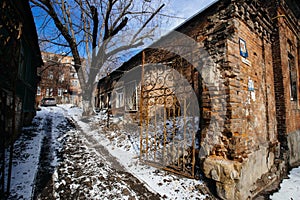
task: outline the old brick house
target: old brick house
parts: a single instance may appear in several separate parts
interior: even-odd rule
[[[81,99],[81,90],[76,70],[73,66],[74,62],[72,57],[60,54],[56,54],[47,52],[42,52],[42,56],[44,65],[38,72],[41,79],[38,85],[37,93],[36,98],[39,103],[43,97],[55,97],[58,104],[70,103],[76,105],[80,105]]]
[[[36,71],[42,64],[41,54],[38,44],[38,39],[33,18],[28,1],[12,1],[4,0],[0,2],[0,89],[0,163],[0,193],[1,199],[4,198],[4,193],[9,192],[11,168],[12,164],[11,160],[13,155],[13,148],[14,142],[19,135],[21,127],[30,123],[36,112],[35,107],[35,96],[38,80]]]
[[[100,80],[98,85],[99,95],[97,100],[99,107],[108,107],[109,103],[113,109],[128,116],[135,112],[133,119],[140,121],[139,125],[150,127],[151,123],[147,106],[152,106],[150,99],[153,93],[149,92],[143,97],[143,88],[156,83],[144,83],[148,80],[143,78],[146,73],[148,63],[165,63],[185,77],[192,87],[198,99],[200,116],[199,125],[199,147],[193,155],[198,157],[191,162],[196,164],[198,159],[202,170],[206,177],[214,181],[217,195],[223,199],[244,199],[251,198],[260,192],[268,185],[280,179],[289,167],[297,164],[300,160],[300,65],[299,60],[300,6],[299,2],[292,0],[285,0],[256,1],[244,0],[238,1],[220,0],[196,15],[157,42],[144,50],[145,56],[139,53],[107,77]],[[132,80],[136,80],[132,87],[136,87],[135,92],[129,89],[129,97],[126,91],[126,83],[130,83],[129,79],[122,81],[127,72],[140,66],[144,66]],[[126,109],[126,101],[132,102],[130,98],[135,98],[134,109]],[[185,37],[192,38],[195,43],[187,44]],[[164,103],[167,97],[175,93],[164,94]],[[168,137],[167,129],[165,124],[163,131]],[[124,84],[124,90],[118,83]],[[148,115],[145,120],[145,109]],[[151,147],[147,145],[146,150]]]

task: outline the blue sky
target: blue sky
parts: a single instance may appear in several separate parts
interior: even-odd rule
[[[170,20],[170,24],[168,26],[170,27],[164,27],[164,29],[165,33],[166,33],[178,26],[186,20],[190,18],[197,13],[204,9],[208,6],[217,1],[218,0],[170,0],[170,3],[166,5],[164,8],[167,14],[169,10],[171,15],[174,15],[179,18],[174,18]],[[41,18],[35,18],[35,20],[38,25],[38,26],[42,23],[44,18],[40,19]],[[38,12],[34,12],[37,10],[33,9],[34,14],[38,16]],[[50,27],[54,27],[53,23],[51,22],[49,23]],[[53,48],[57,49],[57,46]]]
[[[178,26],[181,23],[187,19],[191,17],[205,8],[211,4],[217,1],[218,0],[170,0],[170,6],[169,4],[168,8],[174,9],[173,10],[177,17],[183,18],[185,19],[178,19],[174,21],[174,27]]]

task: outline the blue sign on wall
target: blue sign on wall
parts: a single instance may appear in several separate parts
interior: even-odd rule
[[[240,54],[242,57],[247,58],[248,57],[248,53],[246,43],[246,41],[240,38],[239,37],[239,42]]]

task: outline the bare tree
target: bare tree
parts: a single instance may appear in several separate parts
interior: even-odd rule
[[[73,56],[75,68],[78,74],[83,93],[82,92],[84,115],[90,115],[92,112],[92,106],[93,92],[99,72],[103,70],[104,66],[108,66],[121,58],[119,53],[135,48],[140,47],[145,44],[145,41],[155,35],[155,31],[160,27],[162,22],[166,22],[170,16],[162,13],[166,0],[31,0],[38,25],[40,36],[40,41],[44,43],[55,45],[55,49],[59,48],[63,49]],[[82,57],[87,59],[87,67],[82,67]]]

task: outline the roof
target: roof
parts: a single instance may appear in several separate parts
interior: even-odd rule
[[[170,35],[175,32],[182,32],[184,28],[194,21],[194,20],[199,18],[200,17],[205,14],[206,11],[210,10],[221,0],[213,0],[212,2],[205,7],[201,9],[195,14],[186,20],[178,26],[165,35],[163,36],[157,41],[151,44],[151,45],[144,49],[140,51],[132,57],[127,61],[123,63],[120,67],[110,73],[110,76],[120,76],[122,73],[127,71],[131,69],[130,66],[128,69],[128,63],[131,63],[135,61],[133,60],[141,60],[142,58],[142,51],[149,49],[157,43]],[[99,82],[101,82],[105,81],[106,77],[104,77],[100,79]]]

